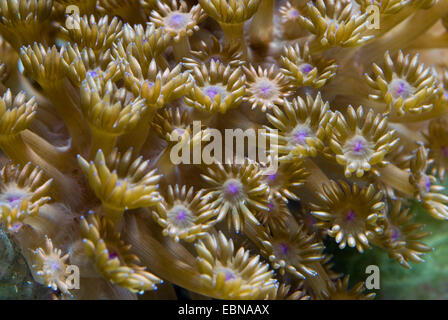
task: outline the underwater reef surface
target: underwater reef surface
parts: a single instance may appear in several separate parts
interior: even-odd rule
[[[48,299],[52,292],[44,286],[34,281],[26,261],[23,257],[20,252],[10,240],[4,231],[0,229],[0,300],[11,299]]]
[[[295,300],[350,299],[442,299],[447,296],[446,251],[448,204],[445,179],[448,166],[448,1],[428,0],[197,0],[0,0],[0,299],[291,299]]]
[[[380,266],[380,284],[378,289],[372,289],[376,294],[376,299],[396,300],[409,299],[413,300],[417,299],[444,300],[448,299],[448,270],[447,266],[448,248],[448,224],[428,219],[423,213],[424,211],[418,204],[414,204],[412,209],[422,213],[418,218],[418,221],[426,224],[426,229],[431,233],[426,239],[425,243],[436,249],[427,253],[424,263],[414,265],[411,270],[405,269],[391,260],[386,252],[375,248],[367,252],[362,256],[357,255],[353,250],[344,253],[334,252],[339,250],[330,245],[329,246],[335,257],[335,270],[348,272],[352,277],[349,284],[355,284],[359,281],[365,281],[369,275],[365,271],[369,265],[375,265]]]

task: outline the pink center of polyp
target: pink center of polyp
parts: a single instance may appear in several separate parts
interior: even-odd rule
[[[20,197],[18,196],[10,195],[12,196],[8,196],[7,199],[8,202],[11,203],[18,202],[16,201],[20,200]]]
[[[347,221],[345,222],[350,222],[354,220],[356,216],[354,211],[350,209],[347,214],[345,220]]]
[[[274,203],[271,201],[267,203],[267,205],[270,211],[274,209],[275,207]]]
[[[8,195],[6,199],[8,202],[10,206],[17,206],[21,203],[22,197],[21,197],[17,195]]]

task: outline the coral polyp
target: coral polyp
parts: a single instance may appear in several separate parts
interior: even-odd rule
[[[363,266],[379,255],[411,279],[424,268],[446,239],[442,231],[448,218],[448,195],[445,189],[448,166],[448,0],[131,0],[0,0],[0,242],[6,237],[26,263],[32,282],[46,290],[41,298],[68,299],[174,299],[180,297],[218,299],[358,300],[384,296],[382,291],[367,288]],[[77,270],[79,286],[73,287],[67,270]],[[394,274],[388,266],[380,270],[383,278]],[[2,295],[3,267],[0,260],[0,299]],[[343,259],[357,262],[354,267]]]

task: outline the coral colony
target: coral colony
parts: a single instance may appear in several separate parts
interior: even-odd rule
[[[35,282],[47,287],[54,299],[139,299],[176,298],[174,286],[182,288],[193,298],[237,299],[372,299],[375,295],[361,283],[350,284],[348,273],[342,274],[333,267],[334,256],[351,249],[361,256],[374,247],[387,253],[392,261],[406,268],[424,261],[425,253],[433,249],[423,243],[428,234],[423,224],[417,223],[410,204],[417,202],[426,210],[419,213],[440,221],[448,219],[448,198],[442,185],[448,166],[448,68],[448,57],[441,48],[448,47],[448,0],[197,0],[0,0],[0,137],[1,161],[0,221],[2,228],[24,257]],[[172,162],[172,155],[180,150],[198,150],[217,159],[229,148],[225,138],[219,146],[213,140],[228,129],[258,132],[268,141],[264,159],[241,155],[219,161]],[[265,169],[274,162],[279,166],[268,174]],[[201,124],[193,135],[193,122]],[[329,243],[339,247],[329,253]],[[258,149],[256,141],[248,146]]]

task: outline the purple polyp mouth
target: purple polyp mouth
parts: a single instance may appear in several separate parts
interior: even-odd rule
[[[427,176],[426,178],[425,187],[427,192],[429,192],[431,187],[431,181]]]
[[[396,97],[406,98],[409,96],[410,92],[409,84],[405,81],[400,79],[395,79],[391,84],[392,89],[393,91],[393,95]]]
[[[282,253],[283,254],[287,254],[289,249],[288,250],[288,246],[287,245],[282,243],[281,245],[280,243],[280,249]]]
[[[7,196],[7,201],[10,203],[14,203],[18,202],[21,198],[18,196],[9,196],[8,198]]]
[[[229,270],[225,272],[225,280],[227,281],[235,279],[235,277],[232,271]]]
[[[224,198],[228,201],[233,202],[239,201],[240,199],[243,195],[244,189],[243,191],[243,186],[239,180],[233,179],[229,179],[231,180],[226,181],[222,188]]]
[[[296,10],[292,10],[291,13],[292,17],[297,18],[299,16],[299,12]]]
[[[443,156],[446,157],[448,156],[448,148],[447,148],[444,146],[442,146],[441,149]]]
[[[55,261],[51,264],[51,269],[54,271],[56,271],[60,269],[60,265],[59,262]]]
[[[168,22],[170,27],[174,29],[181,29],[185,27],[185,16],[182,14],[173,14],[169,19],[169,21]]]
[[[345,219],[348,222],[350,222],[354,220],[356,215],[355,216],[355,212],[353,210],[349,210]]]
[[[182,128],[177,128],[173,130],[173,134],[178,137],[182,137],[185,133],[186,130]]]
[[[218,95],[219,91],[216,87],[209,87],[204,90],[205,95],[206,95],[212,100],[214,100],[217,95]]]
[[[304,65],[300,68],[301,72],[306,74],[313,70],[313,66],[309,64],[306,64]]]
[[[275,207],[274,203],[272,202],[268,202],[267,207],[268,205],[269,210],[273,210]]]
[[[299,131],[295,133],[294,137],[297,143],[304,144],[305,144],[306,140],[306,139],[308,136],[307,132],[304,130],[299,130]]]
[[[113,259],[118,258],[118,254],[115,250],[111,249],[108,250],[108,255],[109,259]]]
[[[270,96],[271,92],[271,86],[267,85],[265,86],[264,86],[260,88],[260,92],[263,97],[267,97]]]
[[[17,222],[13,224],[10,229],[13,232],[18,232],[21,228],[23,225],[22,223],[18,222]]]
[[[267,176],[270,182],[271,180],[271,182],[275,181],[275,180],[277,176],[276,174],[272,174]]]
[[[397,240],[398,238],[399,233],[398,232],[397,230],[393,229],[392,234],[392,238],[393,240]]]
[[[227,189],[228,193],[232,195],[236,195],[238,194],[240,190],[239,191],[239,186],[235,183],[230,183],[227,187]]]
[[[182,221],[186,218],[187,214],[184,210],[182,210],[177,214],[176,218],[178,221]]]
[[[277,85],[270,80],[268,79],[262,79],[264,80],[259,80],[255,85],[252,90],[256,92],[253,93],[256,94],[259,98],[268,100],[272,99],[276,97],[278,92]]]
[[[233,280],[236,279],[236,276],[234,272],[230,269],[226,267],[220,267],[217,271],[217,273],[224,273],[225,279],[225,281]]]
[[[405,88],[405,87],[404,83],[399,83],[399,86],[397,90],[397,93],[400,95],[404,92]]]
[[[89,76],[93,78],[97,77],[98,76],[98,72],[94,70],[87,72],[87,76]]]
[[[363,143],[360,141],[359,141],[355,143],[354,148],[353,147],[354,152],[358,153],[361,152],[361,151],[364,147]]]

